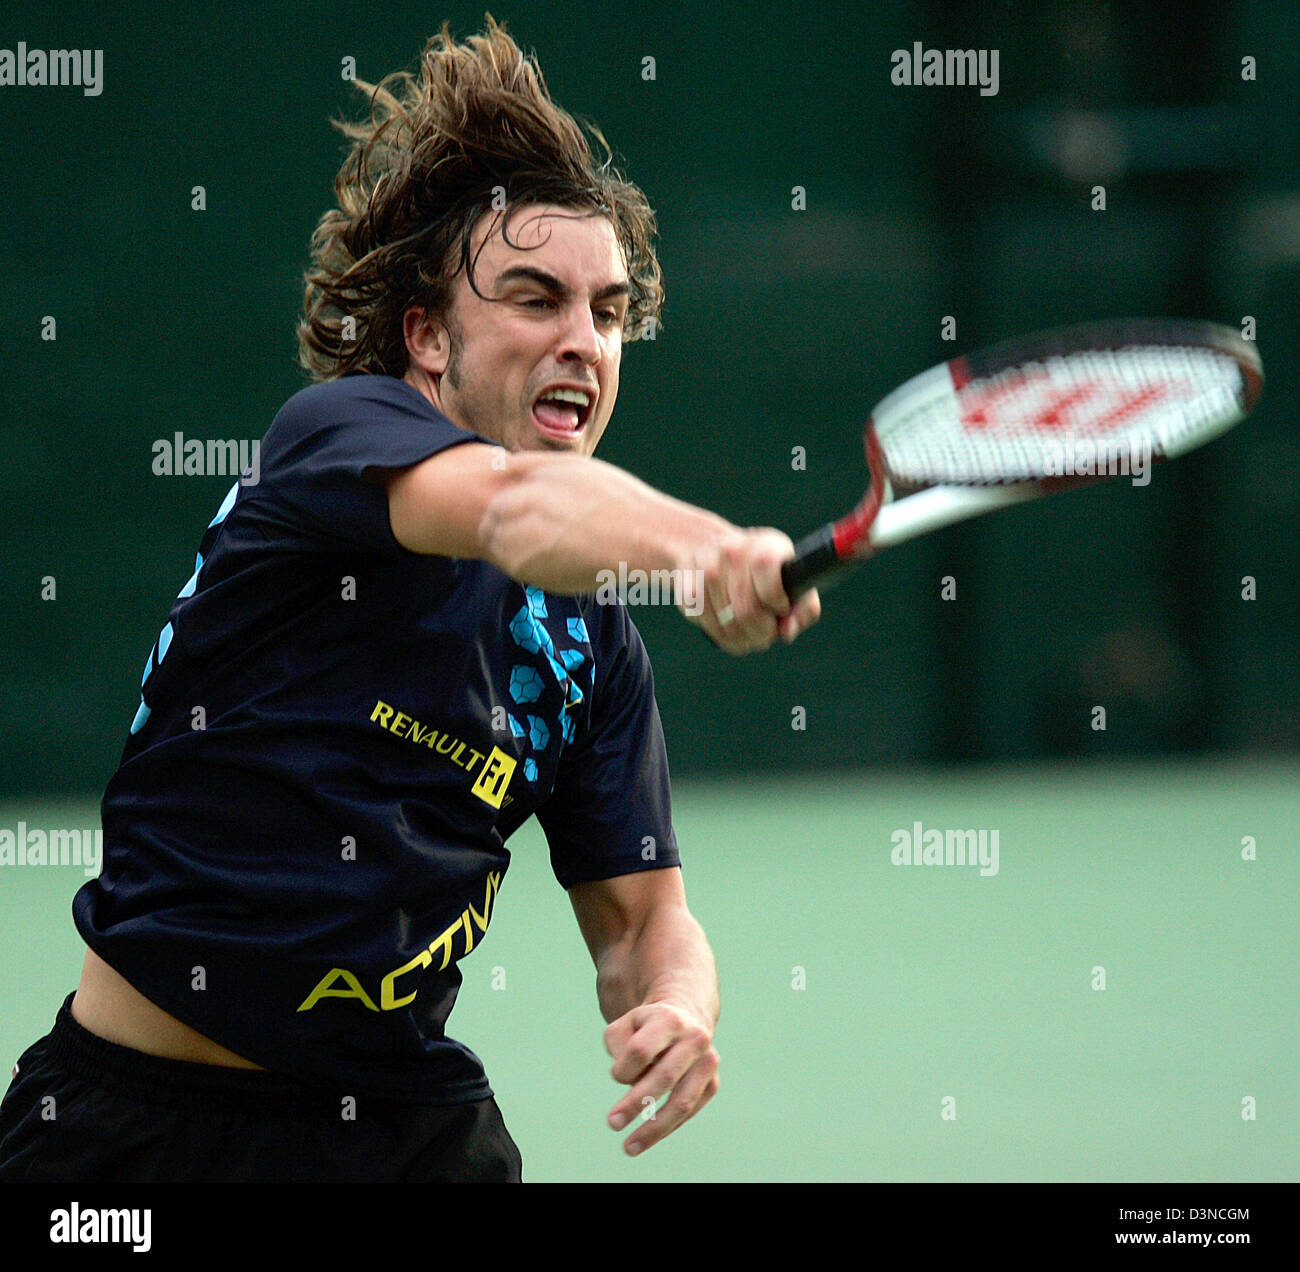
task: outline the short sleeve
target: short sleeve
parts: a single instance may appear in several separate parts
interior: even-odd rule
[[[488,440],[456,426],[411,386],[393,377],[366,375],[315,385],[296,394],[278,413],[262,443],[259,493],[279,507],[297,528],[315,537],[383,550],[398,549],[392,534],[382,473],[410,466],[455,445]]]
[[[672,822],[669,772],[665,741],[655,696],[651,665],[641,637],[621,606],[595,606],[605,637],[593,640],[596,662],[592,707],[586,728],[563,753],[552,794],[536,815],[547,837],[554,875],[563,887],[640,871],[680,865]]]

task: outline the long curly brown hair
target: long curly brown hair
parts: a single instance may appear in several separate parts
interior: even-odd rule
[[[625,255],[631,290],[623,338],[639,339],[659,317],[663,299],[662,275],[654,249],[656,219],[643,193],[614,167],[611,149],[597,126],[578,122],[553,102],[533,54],[525,56],[503,27],[487,14],[485,33],[454,44],[447,22],[425,47],[418,76],[399,70],[373,85],[357,79],[355,87],[371,95],[368,122],[332,121],[353,143],[334,183],[338,206],[323,214],[312,235],[312,267],[306,271],[302,318],[298,324],[299,363],[318,381],[371,372],[401,377],[408,366],[402,316],[411,306],[425,307],[434,318],[445,314],[462,269],[474,286],[471,240],[478,218],[491,211],[506,227],[511,211],[528,204],[551,204],[604,215],[612,222]]]

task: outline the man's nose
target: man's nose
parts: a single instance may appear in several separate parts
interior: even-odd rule
[[[565,322],[558,354],[561,359],[575,359],[594,366],[600,359],[600,344],[593,316],[589,307],[584,304],[574,304],[565,311]]]

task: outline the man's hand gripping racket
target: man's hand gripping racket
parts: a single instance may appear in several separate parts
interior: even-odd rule
[[[1229,329],[1200,321],[1134,320],[1087,325],[1030,336],[943,363],[913,378],[878,403],[864,431],[870,482],[865,497],[852,512],[801,540],[781,570],[785,592],[793,600],[842,564],[969,517],[1111,476],[1143,471],[1142,466],[1190,451],[1233,427],[1252,410],[1263,388],[1262,364],[1254,347]]]

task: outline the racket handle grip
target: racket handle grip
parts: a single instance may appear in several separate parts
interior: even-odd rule
[[[793,601],[813,587],[816,582],[841,564],[834,542],[834,527],[833,522],[810,534],[795,544],[795,556],[782,565],[782,583],[788,598]]]

